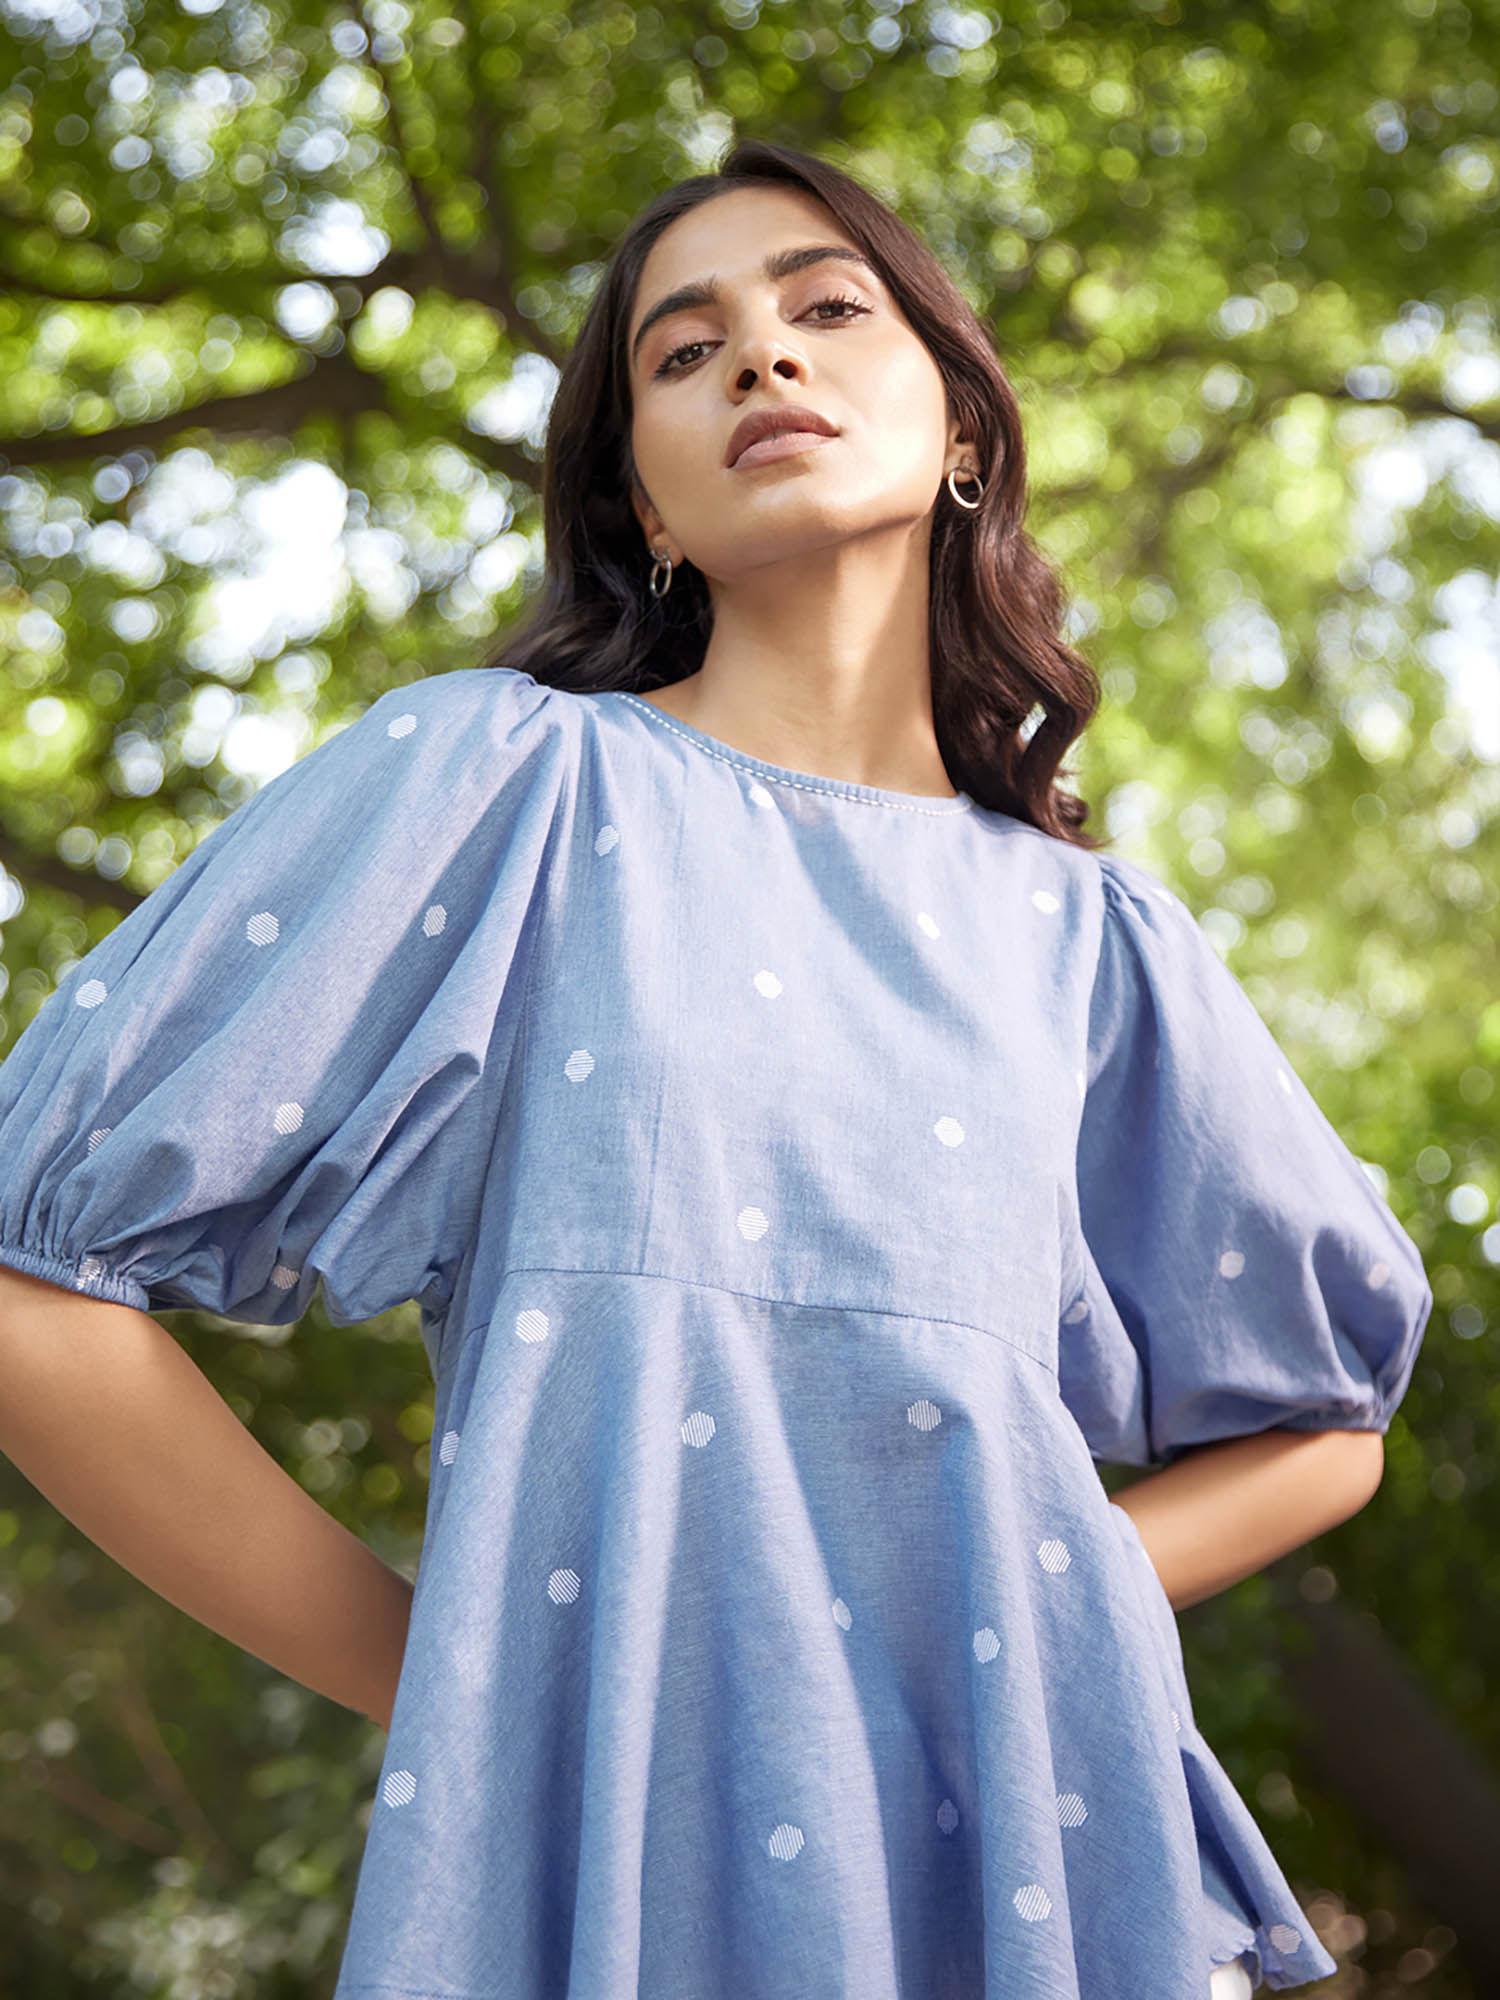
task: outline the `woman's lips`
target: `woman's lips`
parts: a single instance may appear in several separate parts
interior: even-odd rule
[[[785,431],[771,434],[748,446],[736,459],[730,469],[734,470],[790,456],[833,441],[826,434],[809,431]]]

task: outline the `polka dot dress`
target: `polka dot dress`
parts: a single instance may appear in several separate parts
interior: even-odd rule
[[[1070,846],[961,792],[911,794],[778,766],[693,728],[632,692],[554,690],[515,670],[466,669],[396,688],[257,793],[78,963],[0,1066],[0,1262],[140,1310],[189,1305],[248,1324],[351,1323],[410,1306],[434,1375],[426,1530],[396,1703],[361,1815],[366,1835],[336,1997],[442,1994],[445,2000],[868,1996],[1230,2000],[1226,1977],[1291,1988],[1336,1970],[1251,1812],[1198,1728],[1170,1600],[1127,1510],[1105,1498],[1097,1461],[1143,1466],[1269,1424],[1383,1429],[1406,1387],[1432,1299],[1418,1253],[1219,953],[1220,935],[1137,861]]]

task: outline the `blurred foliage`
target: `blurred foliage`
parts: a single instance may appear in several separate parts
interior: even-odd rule
[[[1499,33],[1495,0],[1262,0],[1262,4],[1027,0],[1015,11],[888,0],[577,6],[396,0],[0,0],[0,722],[1,1025],[7,1047],[68,966],[260,784],[392,683],[478,661],[538,578],[538,465],[555,376],[613,240],[644,201],[753,130],[848,165],[926,234],[992,327],[1027,410],[1036,533],[1067,579],[1074,640],[1101,669],[1108,701],[1072,765],[1101,822],[1190,899],[1324,1107],[1423,1247],[1438,1303],[1374,1504],[1300,1556],[1379,1622],[1489,1768],[1499,1771],[1500,1384],[1488,1360],[1497,1321],[1500,791]],[[385,1738],[146,1593],[0,1465],[0,1990],[38,2000],[93,1992],[213,2000],[328,1994]],[[1182,1617],[1198,1713],[1342,1966],[1326,1993],[1468,1998],[1458,1947],[1363,1828],[1298,1774],[1298,1730],[1270,1664],[1271,1593],[1257,1577]],[[347,1332],[310,1313],[289,1341],[184,1312],[169,1321],[247,1425],[329,1508],[412,1574],[425,1502],[431,1398],[413,1317]]]

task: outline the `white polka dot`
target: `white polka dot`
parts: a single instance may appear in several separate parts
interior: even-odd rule
[[[80,985],[75,995],[76,1004],[85,1008],[92,1008],[100,1004],[107,996],[107,988],[104,982],[96,978],[91,978]]]
[[[596,853],[602,856],[612,850],[621,839],[618,830],[612,823],[606,823],[596,836],[594,843]]]
[[[713,1418],[708,1412],[694,1411],[680,1425],[680,1433],[684,1443],[695,1448],[702,1448],[715,1436],[716,1426]]]
[[[408,1768],[389,1772],[384,1782],[383,1795],[386,1803],[395,1809],[409,1803],[416,1793],[416,1778]]]
[[[1063,1316],[1063,1324],[1074,1324],[1088,1317],[1089,1310],[1087,1300],[1080,1297],[1068,1310]]]
[[[249,942],[258,947],[274,942],[279,936],[279,922],[275,915],[268,911],[262,911],[251,916],[246,925],[246,935]]]
[[[436,903],[428,907],[424,914],[422,928],[427,937],[434,937],[442,933],[446,924],[446,909],[442,904]]]
[[[1088,1815],[1086,1803],[1078,1793],[1070,1791],[1058,1794],[1056,1799],[1058,1819],[1060,1826],[1071,1827],[1084,1823]]]
[[[1218,1261],[1218,1269],[1220,1274],[1228,1278],[1234,1278],[1240,1275],[1244,1269],[1245,1259],[1243,1253],[1231,1249],[1222,1253]]]
[[[517,1313],[514,1328],[517,1337],[529,1343],[538,1342],[547,1337],[550,1330],[549,1316],[543,1309],[533,1307],[523,1309]]]
[[[411,733],[417,725],[417,718],[412,712],[405,712],[392,720],[387,726],[387,735],[391,738],[401,738]]]
[[[1071,1562],[1071,1555],[1066,1542],[1058,1538],[1050,1538],[1039,1545],[1037,1551],[1038,1558],[1044,1568],[1050,1573],[1059,1573],[1067,1568]]]
[[[852,1614],[847,1604],[840,1596],[833,1600],[831,1612],[835,1621],[843,1630],[848,1631],[852,1624]]]
[[[946,1115],[937,1120],[932,1129],[934,1134],[944,1146],[955,1147],[964,1142],[964,1129],[959,1121],[954,1117]]]
[[[784,1822],[777,1825],[770,1836],[768,1844],[773,1857],[784,1860],[795,1859],[804,1844],[804,1836],[800,1827]]]
[[[956,1828],[959,1822],[958,1810],[951,1798],[944,1798],[937,1811],[936,1820],[940,1831],[945,1835],[950,1835]]]
[[[445,1466],[451,1466],[456,1458],[460,1440],[460,1432],[450,1428],[444,1433],[439,1446],[439,1460]]]
[[[1303,1942],[1302,1934],[1295,1927],[1279,1922],[1270,1926],[1267,1935],[1271,1943],[1280,1954],[1288,1955],[1301,1949]]]
[[[591,1074],[595,1066],[595,1060],[588,1050],[579,1048],[572,1051],[563,1065],[564,1073],[570,1081],[577,1082],[584,1080]]]
[[[1050,1896],[1040,1884],[1033,1882],[1024,1885],[1016,1891],[1013,1897],[1013,1904],[1020,1916],[1027,1921],[1034,1921],[1046,1918],[1050,1915],[1052,1907]]]
[[[300,1279],[301,1271],[278,1262],[273,1268],[270,1281],[274,1288],[284,1291],[289,1291],[295,1288]]]
[[[88,1152],[92,1153],[103,1140],[112,1131],[112,1127],[105,1126],[96,1128],[88,1135],[87,1146]]]
[[[1390,1278],[1391,1272],[1390,1266],[1383,1262],[1378,1262],[1372,1266],[1367,1274],[1367,1283],[1371,1289],[1377,1289],[1384,1286]]]
[[[1044,912],[1050,914],[1056,912],[1060,907],[1059,899],[1049,891],[1040,888],[1032,892],[1031,900],[1035,907]]]
[[[1000,1649],[998,1636],[994,1629],[987,1625],[976,1630],[972,1639],[973,1650],[977,1659],[982,1663],[987,1663],[996,1657]]]
[[[758,992],[763,996],[769,998],[779,997],[783,990],[783,984],[774,972],[766,969],[761,969],[754,974],[753,983]]]
[[[927,1431],[935,1429],[942,1419],[941,1410],[927,1398],[920,1398],[908,1406],[907,1413],[908,1422],[920,1430]]]
[[[297,1131],[302,1125],[304,1114],[302,1105],[294,1101],[285,1101],[277,1106],[273,1120],[274,1127],[277,1132],[284,1135]]]
[[[741,1209],[736,1219],[736,1225],[742,1237],[749,1242],[759,1240],[766,1232],[769,1226],[768,1219],[763,1210],[756,1206],[748,1205]]]
[[[580,1589],[580,1580],[577,1573],[569,1567],[553,1571],[549,1577],[547,1587],[549,1598],[556,1604],[572,1603],[577,1600]]]
[[[941,935],[939,926],[935,918],[925,910],[920,910],[916,916],[916,923],[926,936],[935,939]]]

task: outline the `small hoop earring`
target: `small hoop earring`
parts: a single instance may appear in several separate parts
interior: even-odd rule
[[[673,566],[669,555],[653,552],[654,560],[649,579],[649,587],[652,595],[658,599],[664,597],[670,589],[673,573]],[[658,577],[664,567],[666,575],[666,582],[658,588]]]
[[[950,493],[957,504],[970,511],[976,510],[979,506],[985,490],[985,484],[978,473],[967,469],[954,467],[949,471],[946,482]],[[980,490],[973,500],[965,499],[957,490],[953,481],[960,475],[975,482]]]

